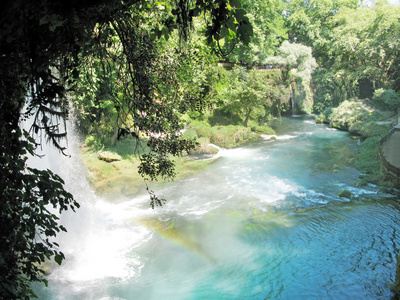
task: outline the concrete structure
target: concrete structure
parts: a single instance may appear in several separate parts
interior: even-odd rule
[[[391,175],[396,178],[400,182],[400,128],[399,124],[393,128],[380,142],[379,151],[379,155],[382,165],[387,173]]]

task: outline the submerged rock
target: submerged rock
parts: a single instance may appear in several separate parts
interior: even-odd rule
[[[107,151],[103,151],[98,154],[99,159],[108,162],[119,161],[123,158],[117,154]]]
[[[352,193],[348,190],[345,190],[341,191],[339,194],[338,192],[338,196],[342,198],[346,198],[350,199],[352,197]]]

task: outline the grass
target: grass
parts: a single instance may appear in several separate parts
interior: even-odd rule
[[[363,141],[360,144],[356,152],[356,159],[354,163],[355,167],[362,172],[360,185],[369,183],[373,183],[383,187],[393,188],[393,182],[388,179],[382,168],[378,157],[379,141],[389,132],[392,127],[393,116],[392,112],[381,111],[372,106],[370,102],[356,99],[357,100],[348,100],[341,103],[339,107],[331,109],[331,113],[328,117],[330,126],[339,129],[348,131],[361,137]]]
[[[98,156],[98,152],[94,149],[86,146],[82,148],[81,154],[82,160],[88,171],[87,176],[90,182],[94,188],[97,194],[111,201],[115,202],[116,200],[121,201],[145,192],[145,187],[144,180],[138,172],[138,167],[140,163],[139,159],[136,154],[135,150],[138,146],[133,139],[129,139],[118,142],[116,145],[102,149],[121,155],[122,161],[107,162],[100,160]],[[182,157],[172,158],[175,162],[175,170],[177,174],[174,180],[179,180],[191,175],[195,174],[208,166],[213,160],[193,160],[186,156]],[[143,153],[146,148],[143,140],[140,146],[142,146],[139,153]],[[157,183],[165,183],[161,178]]]

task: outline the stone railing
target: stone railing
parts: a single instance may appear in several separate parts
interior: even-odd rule
[[[378,154],[382,165],[385,171],[389,174],[396,178],[400,181],[400,169],[389,162],[386,158],[383,152],[383,146],[396,131],[400,131],[400,127],[395,127],[380,141],[379,145],[379,149]]]

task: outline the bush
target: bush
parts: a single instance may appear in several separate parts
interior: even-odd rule
[[[361,128],[360,134],[364,137],[372,137],[377,136],[375,137],[383,138],[389,132],[392,127],[392,123],[384,124],[380,125],[375,122],[369,122],[364,124]]]
[[[189,127],[196,132],[198,137],[208,139],[212,143],[220,147],[226,148],[230,148],[235,147],[242,143],[258,138],[259,136],[251,132],[251,128],[242,126],[231,125],[225,126],[211,126],[205,121],[198,121],[196,120],[189,124]]]
[[[228,112],[227,112],[220,110],[215,110],[214,114],[210,117],[209,121],[212,126],[225,125],[237,125],[242,124],[242,119],[238,116],[235,114]]]
[[[198,137],[196,130],[192,129],[187,129],[189,130],[184,131],[182,135],[185,139],[197,139]]]
[[[363,101],[359,100],[346,100],[337,107],[332,109],[332,112],[329,117],[329,126],[343,130],[349,130],[352,126],[358,122],[363,122],[378,121],[383,119],[382,115],[375,111],[371,111],[371,110]]]
[[[385,185],[383,181],[383,174],[381,171],[380,160],[379,162],[378,154],[379,142],[381,138],[376,136],[374,137],[370,137],[364,140],[361,144],[357,150],[357,159],[355,162],[355,167],[365,174],[361,176],[364,183],[368,182],[372,182],[376,184]]]
[[[318,124],[322,124],[327,122],[327,119],[325,115],[324,114],[320,114],[315,117],[315,122]]]
[[[375,105],[379,108],[383,110],[386,110],[395,111],[400,104],[400,97],[394,90],[390,89],[386,90],[382,89],[377,89],[374,93],[373,97],[373,101]]]
[[[90,135],[88,136],[87,136],[85,140],[85,144],[86,146],[91,148],[95,150],[98,150],[102,148],[103,146],[103,145],[100,140],[101,139],[94,137],[96,136]]]
[[[215,154],[219,152],[219,151],[216,147],[210,146],[210,141],[206,138],[202,137],[197,140],[198,144],[195,149],[194,149],[189,153],[193,155],[204,154]]]
[[[252,127],[251,125],[251,130],[257,133],[262,134],[275,135],[275,131],[270,127],[266,125],[253,125]]]

